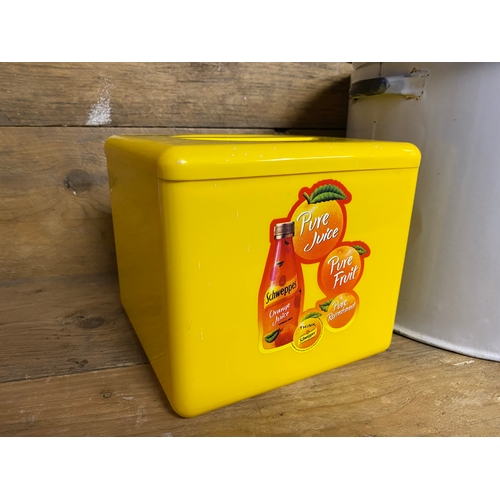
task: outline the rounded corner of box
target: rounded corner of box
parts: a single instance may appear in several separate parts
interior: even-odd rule
[[[179,177],[176,173],[179,169],[187,164],[187,160],[178,154],[175,147],[167,147],[159,156],[157,162],[157,174],[159,179],[166,180],[180,180],[176,178]]]
[[[121,136],[115,134],[110,136],[105,139],[104,144],[104,148],[105,154],[109,153],[109,152],[112,148],[116,148],[121,138]]]
[[[205,413],[211,410],[206,410],[195,407],[186,403],[185,399],[178,400],[170,396],[166,396],[172,409],[179,417],[187,419],[193,418]]]
[[[406,145],[408,149],[412,154],[414,156],[418,159],[418,164],[419,164],[421,160],[422,154],[418,146],[412,143],[406,143]]]

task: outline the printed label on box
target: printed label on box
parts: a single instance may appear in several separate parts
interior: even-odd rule
[[[370,248],[362,241],[344,241],[347,221],[346,205],[351,202],[351,194],[344,185],[334,180],[324,180],[308,188],[302,188],[298,194],[298,199],[285,218],[272,220],[269,229],[271,243],[259,293],[259,347],[262,352],[267,353],[287,348],[300,352],[308,351],[319,344],[323,336],[343,330],[352,324],[358,312],[360,300],[354,288],[362,277],[365,259],[370,256]],[[317,301],[313,309],[303,310],[304,298],[306,293],[303,276],[303,266],[319,263],[317,280],[324,297]]]

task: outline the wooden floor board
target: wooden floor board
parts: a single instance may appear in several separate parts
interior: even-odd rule
[[[0,435],[7,436],[415,436],[500,436],[500,363],[475,359],[438,349],[395,335],[391,346],[387,352],[191,419],[179,418],[172,410],[149,365],[142,365],[27,381],[0,383]]]
[[[146,363],[147,359],[120,304],[118,280],[115,274],[88,276],[60,277],[6,281],[0,282],[0,382],[37,378]]]

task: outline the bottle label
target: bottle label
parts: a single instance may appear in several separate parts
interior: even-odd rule
[[[369,246],[363,241],[348,241],[344,239],[348,222],[346,205],[352,202],[352,195],[346,187],[338,181],[329,179],[321,181],[309,187],[303,187],[297,194],[297,199],[286,216],[274,219],[268,228],[271,244],[259,294],[259,347],[262,352],[268,353],[290,348],[297,352],[306,352],[317,346],[325,335],[333,335],[347,329],[353,322],[359,310],[360,298],[354,289],[362,278],[365,260],[371,253]],[[313,264],[317,269],[317,285],[323,295],[316,300],[314,307],[304,308],[304,299],[308,292],[304,285],[303,271]],[[284,240],[275,240],[275,226],[285,222],[294,223],[294,236]]]
[[[264,297],[264,307],[267,307],[284,298],[293,294],[297,291],[298,287],[297,277],[294,277],[293,279],[287,282],[282,286],[279,285],[269,288]]]

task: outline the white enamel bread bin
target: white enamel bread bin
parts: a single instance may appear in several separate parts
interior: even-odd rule
[[[356,63],[351,82],[347,137],[411,142],[421,150],[422,157],[396,320],[396,331],[416,340],[474,357],[500,361],[500,63]]]

